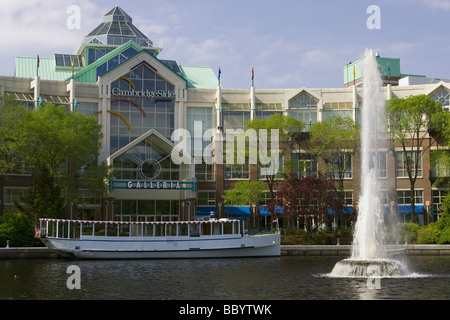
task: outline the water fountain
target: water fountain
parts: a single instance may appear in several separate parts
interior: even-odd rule
[[[358,216],[355,226],[351,253],[351,257],[337,263],[331,272],[331,276],[366,277],[374,274],[374,270],[379,276],[399,276],[404,274],[405,270],[403,264],[398,261],[390,259],[386,247],[386,229],[384,221],[384,216],[378,168],[377,152],[379,143],[378,134],[383,132],[385,102],[381,91],[382,83],[376,58],[372,51],[367,49],[361,64],[363,76],[363,98],[361,144],[361,186],[358,211]]]

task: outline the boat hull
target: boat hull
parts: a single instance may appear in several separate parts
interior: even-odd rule
[[[224,238],[206,237],[200,237],[196,239],[188,236],[184,239],[163,239],[159,240],[144,238],[127,238],[117,239],[117,237],[90,237],[79,239],[41,238],[45,245],[61,256],[69,258],[84,259],[165,259],[204,258],[249,257],[280,256],[280,233],[252,236],[244,235],[244,236]]]

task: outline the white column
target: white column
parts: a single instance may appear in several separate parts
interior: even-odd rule
[[[30,88],[30,89],[34,89],[34,98],[35,110],[37,109],[38,105],[38,100],[40,96],[40,77],[38,76],[37,75],[35,79],[31,81]]]
[[[357,111],[358,105],[357,94],[357,90],[356,86],[352,86],[352,90],[353,104],[353,119],[356,123],[357,119]]]
[[[220,84],[217,89],[216,96],[216,127],[221,127],[222,125],[222,104],[221,93],[221,89]]]
[[[251,105],[251,120],[255,119],[256,104],[255,101],[255,90],[254,86],[252,86],[250,91]]]
[[[70,111],[73,112],[74,112],[74,108],[75,92],[75,83],[74,79],[71,79],[69,83],[66,88],[66,91],[71,93],[70,94],[69,98],[70,100]]]

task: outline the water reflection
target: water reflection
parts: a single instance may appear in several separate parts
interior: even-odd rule
[[[450,257],[421,257],[408,257],[409,266],[413,266],[414,276],[398,278],[380,278],[380,289],[368,289],[367,279],[332,278],[326,277],[340,257],[291,257],[269,258],[229,259],[171,260],[97,261],[39,260],[0,260],[0,299],[112,299],[227,300],[284,300],[319,299],[450,299]],[[67,267],[73,264],[79,265],[81,272],[81,290],[69,290],[65,284],[70,274],[66,273]]]

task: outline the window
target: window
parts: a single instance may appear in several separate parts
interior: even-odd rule
[[[250,120],[250,112],[248,111],[225,110],[224,110],[222,113],[223,119],[224,130],[229,129],[245,129],[245,122],[249,120]]]
[[[13,208],[15,203],[16,202],[20,204],[22,203],[22,199],[26,196],[28,192],[28,188],[5,187],[4,187],[3,190],[3,202],[5,211]]]
[[[161,134],[170,140],[175,126],[175,90],[174,86],[161,78],[148,67],[144,65],[140,65],[111,84],[111,89],[119,93],[117,96],[112,95],[111,106],[110,124],[111,132],[111,140],[110,144],[112,153],[123,147],[135,139],[151,129],[155,129]],[[156,90],[163,90],[161,91],[169,97],[163,97],[147,96],[152,93],[155,94]],[[132,91],[137,92],[145,92],[146,96],[133,95],[134,96],[126,95],[126,94]],[[125,95],[120,95],[123,91]]]
[[[348,179],[352,178],[352,159],[351,154],[344,154],[341,156],[336,156],[327,161],[327,178],[331,178],[338,179],[342,176],[344,179]]]
[[[445,110],[449,111],[450,103],[450,92],[444,89],[440,89],[442,90],[437,91],[431,98],[435,100],[436,101],[440,101]]]
[[[433,178],[446,177],[450,177],[450,169],[446,167],[445,163],[437,156],[435,151],[431,151],[431,166],[430,177]],[[450,151],[446,151],[449,152],[450,152]]]
[[[203,162],[203,163],[195,165],[195,175],[198,181],[209,181],[214,180],[214,166],[211,164],[207,164]]]
[[[248,164],[227,164],[225,167],[225,175],[226,179],[248,179],[249,177],[249,168]]]
[[[397,191],[397,201],[398,205],[406,205],[411,204],[411,191],[409,190],[399,190],[401,191]],[[423,190],[415,190],[415,204],[423,204]]]
[[[441,208],[443,199],[448,195],[449,191],[450,190],[443,190],[437,189],[439,190],[432,190],[432,199],[433,213],[436,214],[437,214],[439,209]]]
[[[115,179],[132,180],[136,179],[155,180],[179,180],[180,171],[178,166],[171,161],[170,152],[165,151],[158,143],[147,138],[146,140],[141,142],[120,156],[114,159],[113,164],[113,174]]]
[[[290,101],[289,102],[289,115],[295,118],[304,122],[305,124],[305,130],[308,131],[310,125],[317,122],[317,101],[308,95],[306,94],[301,94],[296,98]]]
[[[215,206],[216,202],[216,191],[199,191],[198,194],[198,200],[197,205],[200,206]]]
[[[282,111],[278,111],[260,110],[256,110],[255,113],[255,119],[259,119],[264,120],[268,119],[271,115],[276,114],[283,115],[283,113]]]
[[[408,177],[408,173],[407,168],[408,163],[411,163],[411,168],[413,171],[417,169],[418,177],[422,177],[422,158],[419,154],[418,156],[420,157],[419,162],[417,165],[414,163],[414,159],[416,159],[417,153],[416,151],[410,151],[405,153],[403,152],[396,152],[395,156],[396,160],[396,176],[399,177]]]
[[[324,120],[334,116],[345,117],[353,118],[353,102],[332,102],[328,103],[324,103]]]
[[[279,159],[278,166],[278,171],[275,175],[275,179],[279,179],[283,178],[283,165],[284,165],[283,161],[283,157],[282,155]],[[262,168],[266,168],[268,169],[271,167],[269,166],[265,166],[263,167],[258,167],[258,178],[261,179],[265,179],[266,177],[266,175],[261,173]],[[272,165],[272,164],[273,163],[269,164]],[[271,174],[270,176],[272,176]]]
[[[116,220],[121,221],[179,221],[179,210],[180,206],[178,200],[115,200],[115,207],[114,207]]]
[[[313,176],[317,175],[317,157],[313,155],[305,153],[291,153],[292,169],[292,173],[299,179],[305,177]]]
[[[378,169],[379,177],[382,178],[386,178],[387,176],[387,153],[385,152],[378,152]],[[373,168],[374,166],[374,152],[372,152],[370,156],[370,168]]]

